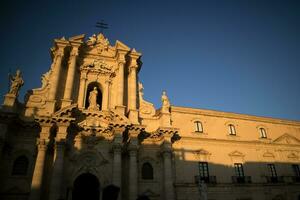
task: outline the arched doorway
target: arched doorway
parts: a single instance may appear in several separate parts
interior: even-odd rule
[[[90,92],[94,90],[94,88],[96,88],[98,93],[97,95],[97,99],[96,101],[99,106],[99,110],[101,110],[102,106],[102,93],[99,83],[95,82],[93,82],[89,84],[87,88],[85,103],[85,108],[88,108],[89,106],[89,98]]]
[[[85,199],[92,200],[99,200],[100,194],[100,189],[99,191],[100,185],[100,184],[97,177],[92,174],[88,173],[84,173],[77,177],[75,181],[74,182],[72,194],[72,200],[87,200]]]

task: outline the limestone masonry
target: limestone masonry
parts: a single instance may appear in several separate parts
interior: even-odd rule
[[[161,97],[162,105],[158,110],[143,98],[144,88],[138,77],[142,65],[140,53],[119,41],[112,45],[102,33],[85,39],[85,34],[68,38],[55,39],[51,52],[52,63],[49,70],[42,76],[42,86],[27,92],[24,103],[18,102],[18,93],[25,81],[20,70],[11,76],[11,88],[5,96],[0,115],[0,199],[7,200],[133,200],[140,199],[165,200],[300,200],[300,122],[209,110],[174,106],[164,90]]]

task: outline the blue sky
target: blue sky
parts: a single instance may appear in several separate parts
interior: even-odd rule
[[[145,88],[145,98],[159,108],[162,89],[166,91],[173,105],[209,109],[280,118],[300,120],[300,1],[279,0],[250,0],[164,1],[115,1],[111,0],[103,1],[58,1],[4,0],[1,4],[1,27],[0,38],[1,46],[0,95],[2,96],[7,92],[8,84],[7,72],[14,71],[18,68],[22,70],[25,82],[19,99],[23,101],[23,96],[28,89],[40,87],[40,76],[50,68],[50,58],[49,49],[53,44],[53,38],[68,37],[84,33],[87,37],[98,31],[94,26],[97,21],[103,19],[110,24],[110,28],[105,34],[113,45],[117,39],[143,53],[143,66],[139,76]]]

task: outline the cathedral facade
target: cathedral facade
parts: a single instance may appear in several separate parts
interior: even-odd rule
[[[165,91],[161,95],[162,107],[157,109],[143,98],[144,89],[137,75],[142,67],[141,54],[118,40],[113,46],[102,33],[85,39],[85,34],[67,38],[55,39],[51,52],[52,63],[50,68],[42,77],[42,87],[27,92],[24,103],[18,102],[18,93],[24,82],[19,69],[11,79],[11,88],[4,98],[0,113],[0,200],[134,200],[139,199],[164,200],[300,200],[300,121],[295,121],[176,106],[172,105]]]

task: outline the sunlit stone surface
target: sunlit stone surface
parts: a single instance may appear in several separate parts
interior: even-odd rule
[[[124,200],[148,199],[155,200],[243,200],[300,200],[300,122],[216,111],[174,106],[166,91],[161,92],[162,107],[158,109],[144,99],[144,88],[138,77],[142,65],[141,53],[117,40],[113,46],[103,34],[95,35],[86,38],[82,35],[66,38],[55,39],[51,52],[52,64],[42,77],[42,87],[28,91],[24,103],[18,102],[18,93],[24,83],[31,80],[23,80],[20,70],[11,78],[11,89],[5,96],[0,115],[0,199],[63,200],[111,200],[115,199]]]

